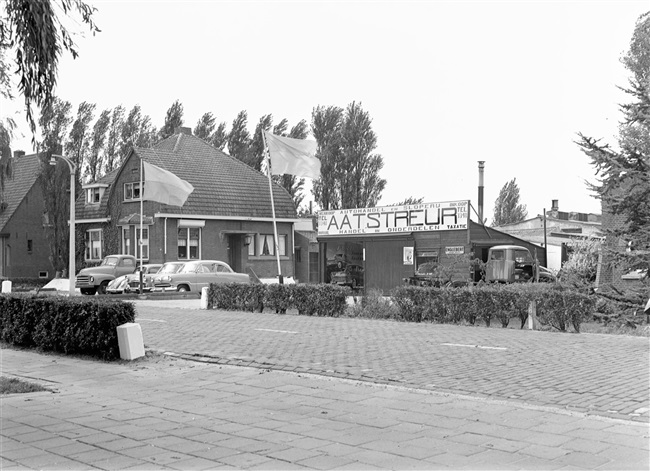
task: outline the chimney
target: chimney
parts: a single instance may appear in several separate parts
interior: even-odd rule
[[[181,134],[192,135],[192,131],[190,127],[185,127],[179,126],[174,129],[174,134]]]
[[[478,161],[479,176],[478,193],[478,211],[479,223],[483,224],[484,219],[483,218],[483,210],[484,204],[483,200],[484,196],[484,173],[485,161]]]
[[[16,150],[15,152],[14,150],[14,158],[17,159],[26,155],[25,151],[20,150]]]
[[[552,203],[551,211],[559,211],[559,207],[558,200],[553,198]]]

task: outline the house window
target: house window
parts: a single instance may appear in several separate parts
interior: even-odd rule
[[[149,259],[149,227],[143,227],[142,232],[143,235],[142,240],[142,244],[140,244],[140,228],[137,226],[124,226],[122,229],[122,254],[134,255],[138,260],[140,256],[139,247],[142,247],[142,257],[144,261]],[[132,239],[135,235],[135,240]]]
[[[148,228],[143,227],[142,232],[142,238],[140,235],[140,228],[136,228],[136,239],[137,237],[136,246],[141,247],[142,253],[142,257],[145,261],[149,259],[149,232]],[[136,257],[140,258],[140,251],[138,250]]]
[[[276,255],[275,251],[274,234],[260,234],[258,237],[259,255],[263,256],[268,255],[272,256]],[[279,253],[280,256],[286,256],[286,245],[287,235],[278,235],[278,239]]]
[[[133,255],[132,249],[131,246],[131,232],[129,227],[128,226],[122,228],[122,253],[124,254]]]
[[[186,227],[178,229],[178,260],[194,260],[200,258],[200,250],[201,228],[191,228]]]
[[[94,229],[86,231],[85,240],[86,244],[85,259],[89,261],[98,261],[102,259],[102,229]]]
[[[253,235],[248,235],[246,236],[250,238],[250,242],[247,247],[249,256],[255,256],[256,254],[256,249],[255,251],[256,245],[256,237]]]
[[[130,183],[124,183],[124,201],[136,200],[140,200],[140,182],[134,182]]]
[[[432,273],[432,271],[439,262],[439,251],[435,250],[416,251],[416,271],[419,273]]]
[[[89,204],[99,204],[103,195],[103,188],[88,188],[86,191],[86,198],[87,196],[86,203]]]

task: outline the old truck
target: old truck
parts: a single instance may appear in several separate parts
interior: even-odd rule
[[[513,283],[518,282],[541,281],[554,281],[555,277],[551,271],[539,265],[527,248],[515,245],[500,245],[489,248],[488,259],[485,271],[485,277],[486,281],[490,282]]]
[[[92,295],[96,293],[105,294],[107,285],[114,279],[123,275],[134,273],[136,266],[136,258],[131,255],[112,255],[106,256],[98,266],[84,268],[80,270],[76,277],[75,287],[80,289],[81,294]]]

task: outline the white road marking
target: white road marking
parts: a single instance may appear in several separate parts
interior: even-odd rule
[[[165,323],[168,321],[155,319],[137,318],[136,320],[141,321],[145,321],[156,322]]]
[[[477,345],[456,344],[450,343],[443,343],[442,345],[448,346],[467,347],[484,349],[499,350],[507,350],[507,348],[503,347],[493,347]]]
[[[277,330],[269,329],[255,329],[254,330],[259,331],[274,332],[279,333],[283,333],[296,334],[300,332],[292,331]]]

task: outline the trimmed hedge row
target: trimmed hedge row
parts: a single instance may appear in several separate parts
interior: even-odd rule
[[[537,318],[543,324],[548,325],[565,332],[570,324],[578,333],[581,323],[593,315],[596,302],[595,298],[557,284],[511,284],[505,285],[491,284],[457,288],[428,288],[409,286],[397,288],[391,293],[399,311],[398,319],[406,321],[419,322],[457,323],[464,320],[473,325],[477,319],[482,319],[488,327],[494,318],[501,322],[502,327],[507,327],[511,319],[519,318],[523,327],[528,314],[528,310],[531,302],[535,302]]]
[[[135,312],[133,304],[120,301],[91,298],[69,298],[15,294],[2,294],[0,298],[0,339],[5,342],[19,346],[32,347],[69,354],[84,354],[108,360],[119,358],[119,348],[116,329],[119,325],[135,321]]]
[[[345,313],[346,305],[346,298],[350,293],[349,288],[325,284],[255,284],[230,283],[226,284],[211,284],[208,291],[208,305],[215,309],[247,311],[251,312],[255,311],[262,312],[265,307],[279,313],[284,313],[289,309],[297,309],[299,314],[333,317],[339,317]]]

